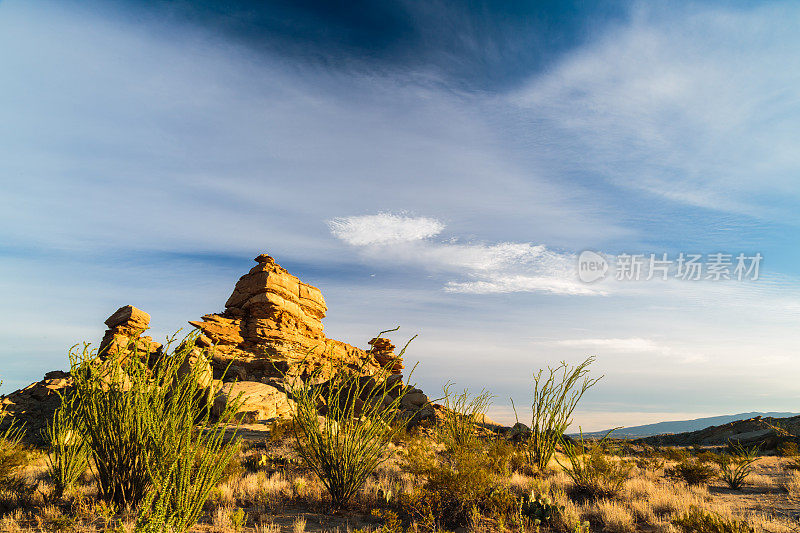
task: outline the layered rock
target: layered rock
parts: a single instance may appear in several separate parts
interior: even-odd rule
[[[322,320],[326,315],[327,309],[322,293],[318,288],[302,282],[279,265],[269,255],[263,254],[255,258],[257,265],[239,279],[222,313],[205,315],[202,320],[188,322],[202,332],[197,341],[198,346],[205,347],[214,346],[212,362],[218,377],[231,363],[233,372],[240,380],[261,381],[286,374],[293,376],[306,376],[321,368],[325,369],[344,364],[365,374],[373,374],[384,371],[394,375],[402,370],[402,361],[393,353],[394,347],[387,339],[372,339],[373,350],[366,351],[343,342],[327,338],[324,334]]]
[[[126,351],[130,348],[141,354],[160,353],[162,345],[151,338],[141,334],[149,328],[150,318],[149,314],[131,305],[127,305],[120,308],[105,321],[107,328],[99,347],[98,354],[103,357]]]
[[[68,372],[52,371],[46,374],[42,380],[0,398],[0,412],[4,412],[7,416],[3,418],[0,428],[4,428],[13,421],[18,427],[22,427],[25,432],[25,441],[40,445],[43,441],[42,432],[61,403],[61,395],[66,394],[72,386],[72,379]]]
[[[379,337],[374,338],[369,341],[371,348],[369,352],[378,364],[382,367],[388,370],[393,374],[399,374],[403,368],[402,361],[399,357],[394,354],[395,346],[387,338]]]
[[[422,391],[405,387],[402,383],[402,359],[394,353],[395,347],[387,338],[375,338],[369,341],[370,349],[366,350],[325,337],[322,321],[328,311],[320,289],[302,282],[289,273],[265,253],[255,258],[257,265],[239,279],[222,313],[204,315],[201,320],[188,322],[199,330],[181,365],[179,375],[192,371],[198,372],[198,384],[212,405],[212,412],[220,412],[233,400],[237,400],[239,419],[261,421],[290,416],[294,404],[286,391],[313,375],[322,386],[335,370],[344,367],[376,383],[364,390],[379,389],[375,376],[387,377],[393,393],[386,401],[392,401],[400,391],[407,393],[401,408],[419,419],[434,415],[433,408]],[[121,370],[109,359],[113,355],[128,356],[135,351],[139,357],[162,354],[163,346],[144,333],[149,327],[151,315],[128,304],[118,309],[105,322],[107,329],[102,339],[95,364],[103,379],[121,380],[125,389],[127,375],[111,375],[105,368],[110,365],[117,373]],[[13,418],[25,423],[28,436],[37,440],[42,429],[60,403],[57,392],[66,392],[73,382],[68,373],[51,372],[41,381],[2,398],[2,407],[11,415],[6,422]],[[368,394],[358,401],[369,401]]]

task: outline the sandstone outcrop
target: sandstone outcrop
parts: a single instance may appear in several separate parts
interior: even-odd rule
[[[322,320],[328,311],[320,289],[300,281],[276,263],[272,257],[262,254],[255,258],[257,265],[239,279],[222,313],[204,315],[201,320],[188,322],[202,332],[196,344],[204,349],[214,345],[212,363],[217,378],[230,365],[240,380],[261,381],[284,375],[306,377],[320,368],[323,375],[326,369],[342,364],[366,374],[373,374],[384,371],[396,375],[403,369],[402,361],[394,353],[394,346],[386,339],[372,339],[372,350],[363,350],[343,342],[327,338],[324,334]]]
[[[47,372],[42,380],[0,398],[0,411],[5,412],[7,416],[2,421],[3,427],[12,422],[23,428],[25,432],[26,441],[37,444],[43,443],[42,432],[61,403],[60,394],[65,394],[72,385],[72,379],[67,372],[57,371]]]
[[[434,409],[423,392],[417,389],[407,389],[402,383],[402,360],[395,352],[395,346],[386,338],[379,337],[369,340],[370,349],[365,350],[325,336],[322,321],[328,311],[320,289],[302,282],[279,265],[269,255],[263,254],[255,258],[257,265],[239,279],[222,313],[204,315],[201,320],[188,322],[200,331],[192,338],[179,372],[180,377],[191,371],[198,372],[200,388],[207,397],[213,413],[219,413],[235,398],[240,404],[236,415],[242,420],[263,422],[274,418],[289,417],[294,405],[287,390],[313,376],[317,385],[324,386],[336,369],[345,368],[377,384],[375,377],[385,377],[394,395],[403,390],[407,393],[401,402],[403,410],[419,419],[434,416]],[[107,328],[99,346],[96,368],[103,379],[126,381],[128,375],[112,375],[107,366],[119,374],[120,369],[109,360],[110,356],[120,354],[124,359],[135,350],[140,357],[162,354],[163,346],[143,333],[149,328],[150,315],[130,304],[120,308],[105,321]],[[29,440],[35,441],[61,401],[56,391],[66,392],[72,383],[68,372],[51,372],[41,381],[2,398],[2,405],[11,417],[25,423]]]
[[[105,321],[106,326],[108,327],[100,344],[98,352],[102,357],[126,351],[129,347],[134,348],[139,354],[160,353],[162,345],[148,336],[143,336],[142,333],[149,328],[150,318],[149,314],[129,304],[120,308]]]
[[[274,386],[258,382],[239,381],[224,383],[215,396],[212,409],[212,414],[219,416],[231,401],[238,402],[236,413],[237,418],[246,422],[263,422],[278,418],[286,418],[290,417],[295,404],[284,391]]]

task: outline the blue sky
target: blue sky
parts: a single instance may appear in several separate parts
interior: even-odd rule
[[[595,354],[603,380],[588,394],[574,422],[585,429],[754,410],[796,411],[800,302],[798,231],[800,224],[800,69],[797,65],[799,7],[792,3],[274,2],[231,5],[212,2],[53,2],[0,0],[0,196],[0,373],[6,393],[66,365],[66,349],[76,342],[100,340],[103,320],[119,306],[131,303],[153,315],[153,334],[160,338],[208,312],[220,311],[236,280],[259,253],[267,252],[303,280],[321,287],[328,302],[327,335],[361,346],[376,332],[400,324],[399,342],[418,333],[408,357],[420,361],[415,380],[432,395],[449,379],[474,389],[487,388],[496,395],[492,414],[509,421],[509,396],[520,406],[529,402],[532,371],[545,365]],[[606,253],[761,253],[764,257],[758,281],[664,281],[580,283],[575,272],[575,255],[587,249]]]

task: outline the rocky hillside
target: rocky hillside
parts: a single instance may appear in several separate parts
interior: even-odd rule
[[[265,422],[290,415],[293,404],[288,391],[299,382],[314,378],[320,383],[327,379],[336,368],[346,368],[369,379],[379,376],[402,386],[402,358],[394,352],[395,346],[386,338],[374,338],[367,343],[371,348],[363,349],[325,336],[322,321],[328,311],[320,289],[302,282],[279,265],[269,255],[263,254],[255,258],[257,265],[239,279],[222,313],[204,315],[201,320],[188,322],[199,330],[183,366],[188,368],[201,365],[202,384],[206,388],[215,411],[222,410],[231,398],[241,397],[240,416],[250,422]],[[72,380],[67,372],[55,371],[46,374],[43,380],[3,397],[0,407],[8,413],[5,423],[13,419],[25,425],[28,441],[40,441],[41,431],[60,403],[59,393],[68,393]],[[161,355],[163,346],[144,333],[150,326],[150,314],[127,304],[120,308],[105,321],[107,329],[99,345],[97,364],[102,365],[105,358],[134,347],[139,354]],[[407,387],[402,406],[407,415],[421,420],[435,416],[434,407],[421,390]]]
[[[661,422],[637,426],[625,427],[615,430],[612,435],[617,438],[635,438],[669,434],[685,433],[701,430],[713,426],[723,425],[732,422],[759,417],[785,418],[800,415],[800,413],[792,412],[750,412],[731,415],[724,415],[687,420]],[[584,432],[584,436],[591,437],[603,437],[609,430],[591,432]]]
[[[763,417],[758,416],[752,418],[709,427],[696,431],[665,435],[659,435],[636,439],[635,443],[663,446],[706,445],[724,445],[730,442],[740,442],[744,444],[761,444],[763,449],[773,448],[780,440],[793,439],[795,435],[800,435],[800,416],[784,418]]]

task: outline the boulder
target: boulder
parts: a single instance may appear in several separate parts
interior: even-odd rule
[[[526,425],[517,421],[506,433],[506,438],[515,442],[520,442],[524,441],[528,439],[532,433],[530,428]]]
[[[24,430],[24,440],[31,444],[40,445],[44,443],[42,433],[48,423],[53,417],[55,410],[61,405],[61,398],[59,394],[68,394],[72,386],[72,379],[69,373],[60,371],[51,371],[46,374],[44,379],[7,395],[0,397],[0,411],[8,414],[0,422],[0,429],[5,428],[13,421]]]
[[[411,392],[402,397],[401,403],[404,407],[412,409],[420,407],[428,403],[428,397],[424,393],[420,392]]]
[[[215,396],[212,411],[215,416],[219,416],[231,402],[239,402],[236,411],[237,416],[242,417],[253,412],[257,421],[264,421],[279,418],[289,418],[294,407],[294,401],[288,398],[286,394],[277,388],[261,382],[243,381],[245,382],[225,382]]]

